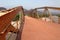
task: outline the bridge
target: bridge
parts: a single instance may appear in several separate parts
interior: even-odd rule
[[[60,24],[57,23],[54,23],[54,22],[46,22],[46,21],[41,20],[38,15],[36,10],[40,8],[35,8],[32,12],[33,12],[33,15],[30,16],[25,16],[24,11],[22,6],[14,7],[14,8],[7,10],[5,12],[3,12],[4,14],[3,14],[0,16],[0,40],[60,40]],[[51,8],[51,7],[42,7],[43,9]],[[60,10],[59,8],[52,7],[53,9],[57,9]],[[16,16],[19,15],[19,19],[16,19],[17,17]],[[10,35],[10,36],[8,35],[8,33],[12,33],[12,35]],[[35,19],[35,16],[34,15],[37,15]],[[16,24],[15,27],[14,24]],[[34,14],[35,12],[36,14]],[[45,11],[44,12],[45,12]],[[30,14],[29,15],[30,15]],[[51,15],[50,15],[51,16]],[[9,37],[8,37],[9,36]],[[16,37],[15,37],[16,36]]]

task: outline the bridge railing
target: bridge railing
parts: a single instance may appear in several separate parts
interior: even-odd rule
[[[6,14],[2,15],[2,16],[0,16],[0,40],[6,40],[6,36],[8,32],[12,31],[12,32],[18,32],[20,28],[18,29],[18,31],[16,31],[17,29],[15,29],[11,24],[11,21],[13,21],[13,19],[16,17],[17,14],[21,14],[22,15],[21,18],[19,17],[19,21],[21,21],[24,20],[23,7],[19,6],[19,7],[12,8],[12,9],[6,10]],[[20,13],[20,12],[22,12]],[[20,15],[19,15],[20,16]],[[21,23],[21,22],[20,22]]]
[[[60,8],[56,7],[39,7],[41,8],[36,8],[29,11],[28,16],[30,16],[34,18],[41,19],[45,21],[57,23],[60,23],[60,17],[59,19],[60,15],[59,13],[60,9]]]

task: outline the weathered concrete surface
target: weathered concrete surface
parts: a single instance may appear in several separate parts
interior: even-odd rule
[[[25,16],[25,22],[22,34],[21,40],[60,40],[60,24],[53,23],[47,22],[40,20],[32,18],[31,17]]]

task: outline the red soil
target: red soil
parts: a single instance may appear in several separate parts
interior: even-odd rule
[[[52,23],[50,22],[46,22],[41,20],[36,19],[26,16],[25,17],[25,22],[22,34],[22,36],[21,40],[60,40],[60,24]]]

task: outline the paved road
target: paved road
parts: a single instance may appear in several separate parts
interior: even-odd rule
[[[53,23],[47,22],[40,20],[36,19],[26,16],[25,17],[25,22],[22,34],[22,36],[21,40],[60,40],[60,24]]]

